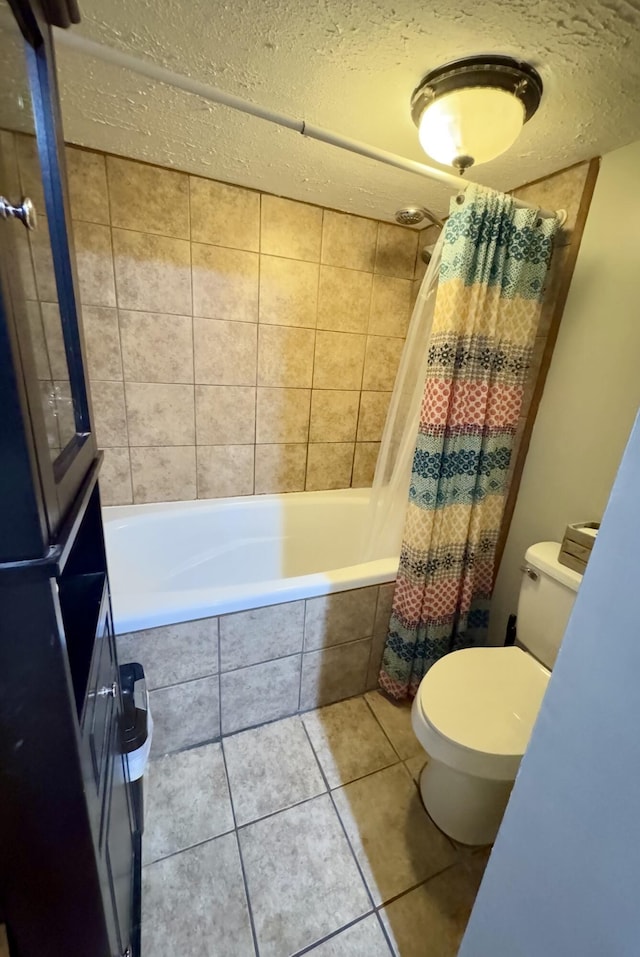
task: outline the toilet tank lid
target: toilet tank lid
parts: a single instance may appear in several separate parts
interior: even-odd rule
[[[583,575],[558,562],[558,556],[561,546],[559,542],[541,542],[533,545],[528,548],[525,555],[525,560],[527,564],[577,592],[582,580]]]

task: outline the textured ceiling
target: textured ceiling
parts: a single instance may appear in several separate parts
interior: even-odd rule
[[[427,70],[455,57],[482,52],[500,52],[526,59],[538,68],[545,85],[544,101],[514,147],[502,157],[473,171],[473,179],[506,190],[640,138],[640,0],[525,0],[444,0],[431,4],[407,0],[250,0],[214,3],[203,0],[80,0],[83,23],[72,29],[96,41],[122,49],[265,106],[418,161],[429,162],[420,150],[408,107],[410,94]],[[60,47],[58,57],[66,138],[72,142],[378,218],[391,218],[396,208],[411,202],[426,204],[441,214],[447,209],[449,190],[415,175],[393,170],[176,90]]]

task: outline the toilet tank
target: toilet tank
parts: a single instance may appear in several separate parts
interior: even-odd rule
[[[579,586],[582,580],[582,575],[557,562],[561,544],[554,542],[542,542],[531,546],[526,552],[517,611],[517,643],[530,653],[549,669],[553,667]]]

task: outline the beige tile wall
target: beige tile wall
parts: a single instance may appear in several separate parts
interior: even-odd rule
[[[67,162],[80,292],[97,438],[106,453],[101,485],[105,502],[113,504],[369,485],[410,314],[418,235],[415,231],[108,155],[68,147]]]

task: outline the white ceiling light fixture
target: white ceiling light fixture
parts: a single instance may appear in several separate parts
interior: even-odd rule
[[[441,164],[455,167],[462,174],[473,165],[488,162],[509,149],[517,139],[524,125],[536,111],[541,101],[543,86],[539,74],[531,65],[507,56],[485,55],[464,58],[445,64],[429,72],[414,92],[411,99],[412,118],[418,127],[421,146],[429,156]]]

